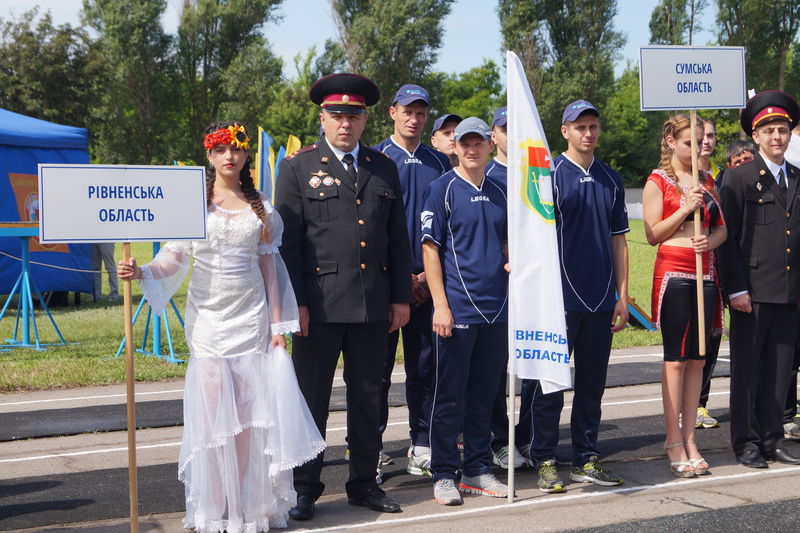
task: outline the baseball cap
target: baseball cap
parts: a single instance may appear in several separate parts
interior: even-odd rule
[[[496,126],[505,126],[507,123],[507,108],[508,107],[504,106],[497,109],[494,114],[491,126],[493,128]]]
[[[599,117],[600,115],[597,109],[589,102],[585,100],[576,100],[565,107],[562,117],[562,124],[568,122],[574,122],[582,114],[588,112],[592,113]]]
[[[411,84],[406,84],[401,87],[394,96],[393,103],[398,103],[404,106],[408,105],[413,102],[420,100],[430,107],[431,104],[428,92],[423,88],[417,85]]]
[[[446,122],[453,120],[460,123],[463,119],[459,116],[451,113],[447,113],[442,115],[435,120],[433,125],[432,132],[433,133],[437,131],[443,127]]]
[[[471,133],[475,133],[488,140],[491,136],[491,131],[488,125],[482,120],[476,117],[469,117],[460,122],[456,127],[454,131],[454,140],[459,141],[464,136]]]

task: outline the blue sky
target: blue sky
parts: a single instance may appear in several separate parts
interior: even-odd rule
[[[496,2],[481,0],[456,0],[450,13],[444,21],[444,46],[440,51],[437,69],[446,72],[462,72],[480,64],[485,56],[502,65],[499,26],[496,11]],[[320,51],[325,40],[336,36],[336,29],[332,19],[328,0],[286,0],[279,11],[283,17],[280,22],[267,25],[264,32],[271,42],[274,52],[285,60],[287,75],[294,76],[292,58],[299,53],[304,53],[314,44]],[[615,28],[627,34],[627,43],[617,64],[617,73],[621,72],[627,60],[636,61],[639,44],[647,44],[649,37],[649,19],[657,0],[618,0],[618,14],[615,20]],[[55,24],[78,23],[82,0],[34,0],[23,5],[17,0],[0,0],[0,17],[8,19],[25,11],[29,6],[40,5],[43,10],[51,10]],[[713,25],[715,10],[713,4],[706,9],[701,23],[706,29],[697,36],[694,44],[708,44],[714,37],[714,31],[708,31]],[[168,6],[163,22],[168,32],[175,32],[183,0],[167,0]],[[476,50],[475,43],[486,43]],[[478,38],[482,30],[484,39]]]

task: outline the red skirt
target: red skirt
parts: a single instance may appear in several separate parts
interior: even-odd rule
[[[660,311],[664,293],[669,279],[679,277],[696,280],[695,253],[692,248],[667,245],[661,244],[658,249],[654,269],[653,281],[651,297],[651,304],[652,322],[660,329]],[[711,253],[705,251],[702,255],[703,265],[703,280],[713,280],[717,286],[717,299],[712,326],[712,331],[722,331],[723,304],[722,297]]]

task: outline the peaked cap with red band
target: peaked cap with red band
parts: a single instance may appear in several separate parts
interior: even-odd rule
[[[748,136],[760,125],[775,119],[781,119],[790,123],[790,129],[795,128],[800,120],[800,107],[792,96],[782,91],[774,90],[768,90],[757,94],[750,99],[741,113],[740,120],[741,127]]]
[[[363,113],[366,107],[374,105],[379,100],[380,92],[377,86],[368,78],[354,74],[344,73],[336,73],[321,78],[314,83],[310,89],[309,94],[311,101],[332,113]]]

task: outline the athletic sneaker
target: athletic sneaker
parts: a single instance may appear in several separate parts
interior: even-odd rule
[[[470,494],[486,495],[491,497],[502,498],[508,496],[508,487],[504,484],[497,480],[493,474],[489,473],[473,477],[462,475],[460,486],[461,491]]]
[[[509,466],[509,447],[507,444],[496,451],[492,450],[493,460],[494,464],[502,468],[507,470]],[[514,450],[513,464],[515,469],[521,467],[525,464],[525,460],[516,448]]]
[[[555,459],[550,459],[541,462],[538,471],[538,486],[541,491],[547,493],[557,493],[564,492],[565,490],[563,481],[559,478]]]
[[[595,455],[590,457],[588,462],[581,467],[574,467],[570,475],[570,480],[577,482],[589,482],[604,486],[612,486],[621,485],[624,481],[622,477],[614,474],[606,469],[604,465],[600,462],[599,457]]]
[[[788,439],[800,439],[800,425],[793,421],[783,425],[784,431],[784,437]]]
[[[415,446],[412,445],[409,449],[407,454],[408,458],[407,472],[412,475],[423,476],[431,476],[431,450],[429,447]]]
[[[715,418],[711,417],[707,408],[703,407],[698,407],[697,412],[696,423],[695,428],[699,429],[702,428],[714,428],[719,427],[719,423]]]
[[[455,484],[454,480],[447,478],[438,480],[434,484],[434,500],[441,505],[452,506],[462,505],[463,501],[460,493]]]
[[[529,467],[534,468],[534,462],[530,455],[530,444],[524,444],[518,448],[519,453],[527,465]]]

